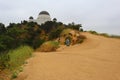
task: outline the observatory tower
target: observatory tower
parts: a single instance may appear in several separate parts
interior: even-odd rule
[[[41,11],[39,14],[37,19],[35,19],[32,17],[29,18],[29,22],[36,22],[40,25],[48,21],[51,21],[50,14],[46,11]]]

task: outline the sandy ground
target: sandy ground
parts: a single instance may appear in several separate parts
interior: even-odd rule
[[[20,74],[17,80],[120,80],[120,39],[115,39],[107,38],[100,36],[93,35],[88,33],[81,33],[87,37],[87,38],[82,44],[78,44],[74,46],[68,47],[62,46],[57,52],[47,53],[35,52],[33,57],[29,60],[27,65],[24,67],[24,71],[21,73]]]

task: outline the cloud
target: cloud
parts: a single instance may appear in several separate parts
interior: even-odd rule
[[[1,22],[7,25],[11,22],[16,22],[16,23],[21,21],[22,20],[26,20],[30,17],[28,16],[32,16],[35,18],[38,16],[39,12],[43,10],[47,10],[50,14],[52,18],[56,17],[58,20],[59,21],[63,21],[61,22],[68,23],[73,22],[83,24],[83,28],[88,30],[92,29],[101,32],[106,32],[112,34],[119,34],[120,36],[120,8],[119,10],[120,4],[119,6],[120,2],[119,0],[43,0],[9,0],[11,1],[5,0],[0,0],[0,22]]]

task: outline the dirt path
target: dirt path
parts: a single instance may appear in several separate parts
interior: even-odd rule
[[[29,62],[26,67],[25,67],[23,72],[22,72],[18,78],[18,80],[120,80],[120,40],[118,39],[105,38],[105,37],[93,35],[88,33],[83,33],[83,35],[87,36],[87,38],[84,43],[77,45],[69,47],[63,47],[58,50],[58,52],[46,53],[42,53],[36,52],[34,57],[29,60]]]

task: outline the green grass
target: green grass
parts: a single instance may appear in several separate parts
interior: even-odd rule
[[[11,75],[11,79],[17,78],[17,76],[19,73],[20,72],[24,71],[23,70],[22,66],[25,62],[25,60],[32,56],[33,49],[31,47],[27,46],[22,46],[18,48],[17,48],[14,50],[9,51],[8,53],[4,53],[0,55],[0,71],[2,71],[3,73],[0,74],[0,78],[1,80],[1,75],[4,74],[5,69],[6,70],[8,71],[6,72],[10,73],[5,75]],[[4,80],[4,77],[6,80],[6,76],[2,76]]]
[[[12,80],[18,77],[18,72],[13,72],[13,74],[11,76],[11,80]]]
[[[0,55],[0,69],[8,69],[13,70],[18,67],[22,65],[24,62],[25,64],[25,60],[32,56],[33,49],[31,47],[27,46],[22,46],[20,47],[19,47],[13,50],[11,50],[7,53],[4,53]]]
[[[8,56],[9,54],[10,61],[8,62],[9,64],[9,69],[12,70],[13,70],[18,67],[25,63],[25,60],[32,56],[33,49],[31,47],[27,46],[22,46],[14,50],[10,51],[9,50]]]

